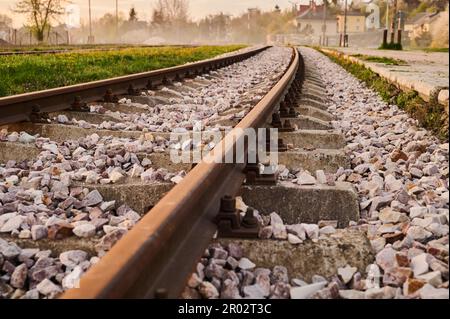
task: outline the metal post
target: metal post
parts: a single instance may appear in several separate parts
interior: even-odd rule
[[[389,28],[389,0],[386,0],[386,16],[385,29],[388,30]]]
[[[116,42],[118,42],[118,0],[115,0],[116,7],[115,11],[116,10],[115,12],[116,16]]]
[[[91,0],[88,0],[89,12],[89,29],[88,44],[93,44],[94,42],[94,38],[92,34],[92,24],[91,7]]]
[[[343,38],[344,43],[343,46],[346,47],[348,46],[347,39],[348,39],[347,36],[347,0],[345,0],[344,15],[344,40]]]
[[[395,27],[396,23],[397,9],[397,0],[394,0],[394,9],[392,14],[391,25],[391,36],[390,40],[391,44],[393,44],[395,40]]]
[[[323,43],[320,43],[324,45],[325,45],[326,29],[326,22],[327,8],[327,4],[328,4],[327,0],[324,0],[323,3],[324,7],[323,12],[323,17],[322,34],[322,39]]]
[[[383,32],[383,46],[384,48],[387,44],[388,30],[389,29],[384,29]]]

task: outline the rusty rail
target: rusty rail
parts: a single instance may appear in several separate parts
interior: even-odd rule
[[[0,98],[0,125],[29,120],[33,109],[37,108],[42,112],[51,112],[64,110],[70,108],[75,103],[85,103],[105,100],[105,93],[111,96],[128,94],[130,90],[149,89],[156,85],[172,79],[187,77],[191,76],[222,67],[244,60],[265,50],[269,47],[267,46],[224,57],[214,58],[196,62],[153,71],[145,72],[102,80],[46,90]]]
[[[94,266],[82,277],[79,288],[69,290],[61,297],[65,299],[72,298],[175,298],[179,297],[188,277],[194,268],[195,264],[209,243],[217,229],[213,221],[219,210],[220,200],[224,195],[233,195],[237,193],[244,179],[243,164],[231,164],[219,163],[212,159],[224,159],[226,153],[233,151],[236,141],[233,136],[243,137],[237,128],[255,128],[262,127],[284,97],[290,85],[298,72],[301,59],[297,50],[293,50],[293,56],[289,67],[278,83],[270,91],[220,143],[177,185],[152,209],[148,212],[138,224],[130,231]]]

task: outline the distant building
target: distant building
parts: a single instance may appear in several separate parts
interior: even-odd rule
[[[299,7],[298,14],[295,20],[295,24],[299,33],[306,36],[321,36],[323,32],[324,18],[324,5],[316,5],[314,1],[312,0],[309,5],[300,5]],[[335,35],[337,32],[337,20],[336,16],[332,14],[331,15],[328,9],[325,17],[326,35]]]
[[[407,32],[407,36],[415,46],[424,47],[434,44],[436,46],[448,47],[448,24],[449,18],[448,11],[444,11],[442,12],[426,13],[418,14],[405,22],[404,30]]]
[[[365,32],[366,30],[366,16],[362,13],[358,11],[349,11],[347,12],[346,31],[348,33],[356,33]],[[344,33],[344,19],[345,21],[344,13],[341,13],[337,15],[338,23],[338,32],[340,33]]]
[[[378,5],[372,0],[370,0],[370,1],[367,5],[365,11],[368,15],[366,17],[366,29],[367,31],[372,30],[376,30],[380,29],[381,26],[380,21],[380,9]]]
[[[430,32],[432,25],[438,18],[440,14],[439,12],[429,13],[425,12],[423,13],[418,13],[412,18],[406,20],[404,28],[405,31],[410,32],[410,37],[415,38],[420,37],[423,33]],[[443,14],[447,14],[447,12],[443,12]]]

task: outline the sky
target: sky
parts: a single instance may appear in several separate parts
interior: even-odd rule
[[[251,7],[258,7],[264,10],[268,10],[273,8],[278,4],[281,9],[292,8],[292,2],[305,4],[309,3],[309,0],[189,0],[189,12],[190,16],[193,20],[197,20],[202,17],[211,14],[222,12],[234,15],[241,13]],[[149,20],[151,16],[151,12],[157,0],[118,0],[119,6],[119,11],[127,13],[132,6],[134,6],[140,19],[145,20]],[[115,11],[115,0],[91,0],[91,6],[93,18],[99,17],[106,13]],[[25,21],[24,17],[16,15],[10,11],[18,0],[0,0],[0,13],[7,14],[13,17],[14,27],[20,27]],[[81,19],[87,19],[88,15],[88,0],[71,0],[72,4],[80,7]],[[321,0],[318,0],[317,3],[321,3]]]

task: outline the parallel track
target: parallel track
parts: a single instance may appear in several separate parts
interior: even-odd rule
[[[210,59],[178,66],[153,71],[145,72],[75,85],[0,98],[0,125],[28,120],[33,107],[38,106],[42,112],[51,112],[69,109],[74,102],[85,103],[100,101],[104,99],[107,92],[112,99],[116,95],[128,94],[131,91],[142,89],[149,89],[157,85],[170,80],[193,76],[238,62],[246,59],[267,49],[267,46],[240,53],[234,54],[229,56]]]
[[[293,50],[289,68],[278,82],[221,142],[206,158],[192,169],[186,177],[158,202],[109,252],[82,277],[80,287],[65,292],[61,298],[174,298],[179,297],[196,262],[213,237],[217,229],[213,221],[219,210],[220,200],[224,195],[236,195],[245,178],[243,172],[244,164],[223,164],[223,159],[243,137],[238,129],[265,127],[265,123],[283,100],[294,80],[301,81],[303,74],[302,60],[297,50]],[[235,63],[250,57],[268,48],[264,47],[246,52],[225,57],[212,59],[176,67],[55,89],[3,98],[0,99],[0,125],[17,122],[29,119],[33,106],[38,105],[41,112],[51,112],[69,109],[75,98],[85,103],[101,101],[104,97],[107,90],[114,95],[128,94],[129,88],[138,89],[149,88],[173,79],[180,79]],[[218,151],[223,148],[224,152]]]

